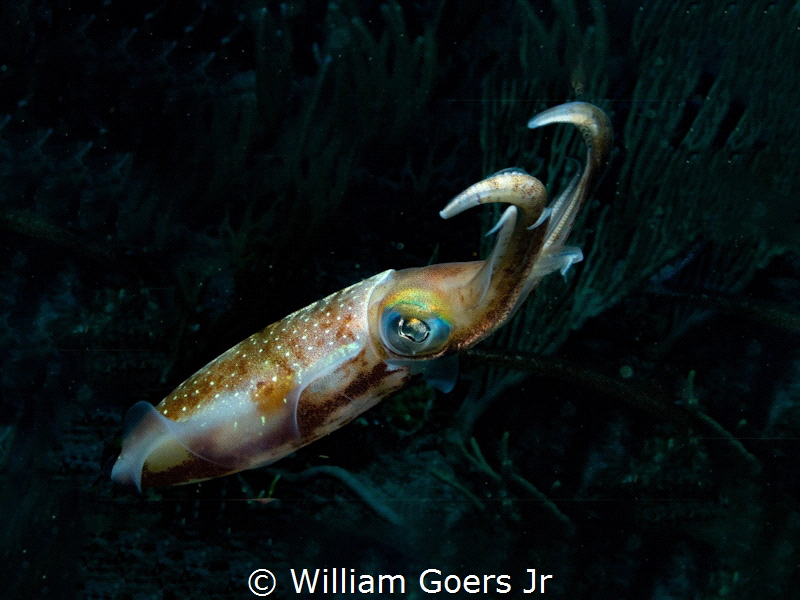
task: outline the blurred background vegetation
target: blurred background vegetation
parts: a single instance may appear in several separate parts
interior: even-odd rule
[[[747,598],[788,593],[798,576],[800,425],[800,229],[798,147],[800,9],[792,2],[620,2],[544,0],[381,2],[264,1],[74,2],[28,0],[0,6],[0,435],[2,576],[9,597],[220,598],[241,592],[254,568],[352,567],[363,573],[404,573],[408,576],[432,566],[457,573],[508,573],[521,586],[530,567],[555,575],[548,589],[575,598]],[[353,424],[272,467],[194,486],[150,491],[144,497],[113,487],[100,471],[118,447],[121,416],[137,400],[157,402],[194,370],[246,336],[308,303],[381,270],[476,258],[494,241],[480,237],[498,215],[474,210],[447,223],[436,214],[451,197],[495,170],[516,165],[543,179],[552,197],[570,180],[584,154],[581,141],[567,126],[529,132],[526,120],[545,107],[576,99],[594,102],[609,113],[617,136],[610,166],[569,239],[587,256],[567,276],[548,277],[512,323],[462,359],[462,381],[445,397],[420,384],[388,401]]]

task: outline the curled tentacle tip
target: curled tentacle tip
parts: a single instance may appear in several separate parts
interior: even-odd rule
[[[589,103],[583,102],[572,102],[553,107],[538,114],[529,120],[528,124],[528,128],[534,129],[546,125],[556,123],[565,123],[582,124],[587,121],[607,121],[608,119],[604,112],[597,107]]]
[[[564,264],[560,270],[561,275],[566,279],[567,273],[572,265],[579,262],[583,261],[583,255],[579,248],[574,255],[568,256],[564,263]]]
[[[532,230],[538,227],[547,220],[553,211],[552,207],[546,207],[542,212],[536,222],[526,228],[529,230]]]
[[[497,222],[485,235],[486,238],[494,234],[498,231],[507,223],[511,223],[512,229],[515,222],[516,222],[517,210],[515,206],[509,206],[503,213],[501,217]]]
[[[537,179],[529,175],[520,169],[513,168],[501,171],[471,186],[450,201],[439,214],[444,218],[449,218],[470,208],[483,204],[501,202],[505,202],[518,206],[523,212],[535,210],[546,202],[546,192],[542,183]]]
[[[528,127],[532,129],[547,125],[560,123],[571,124],[578,128],[587,146],[589,154],[588,160],[592,169],[587,169],[587,173],[590,177],[594,177],[601,166],[607,162],[611,147],[613,134],[610,121],[607,115],[598,107],[586,102],[572,102],[550,108],[534,116],[528,123]]]

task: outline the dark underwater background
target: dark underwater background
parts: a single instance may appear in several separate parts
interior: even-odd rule
[[[800,4],[768,1],[426,0],[413,1],[5,1],[0,8],[0,596],[7,598],[159,599],[252,597],[246,581],[254,569],[270,569],[279,581],[273,598],[295,597],[289,569],[355,568],[357,575],[404,574],[407,598],[427,598],[416,579],[427,568],[449,575],[511,575],[512,593],[477,596],[520,598],[535,568],[551,597],[578,599],[800,598],[800,115]],[[616,135],[609,166],[569,239],[586,255],[565,277],[549,275],[513,322],[462,357],[458,386],[446,396],[421,383],[385,401],[346,427],[269,467],[199,484],[138,492],[113,485],[102,470],[119,450],[122,416],[136,401],[158,402],[187,376],[243,338],[319,298],[386,269],[484,257],[493,240],[480,237],[498,216],[487,207],[444,222],[437,213],[454,195],[498,169],[517,166],[541,178],[552,196],[569,181],[586,154],[578,135],[567,125],[527,131],[530,116],[571,99],[593,102],[609,113]]]

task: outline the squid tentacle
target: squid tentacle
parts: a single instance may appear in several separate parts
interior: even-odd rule
[[[573,102],[549,108],[534,117],[527,123],[530,129],[558,123],[571,124],[577,127],[587,146],[586,164],[582,173],[577,181],[571,183],[569,189],[553,204],[553,214],[543,250],[553,248],[558,249],[563,245],[582,206],[597,180],[608,160],[613,136],[610,121],[606,114],[596,106],[583,102]]]
[[[488,336],[508,320],[545,275],[557,270],[565,274],[569,266],[583,259],[581,250],[563,246],[576,217],[608,158],[612,137],[610,121],[603,111],[588,103],[574,102],[547,109],[529,121],[529,129],[551,124],[562,123],[575,125],[582,135],[587,147],[586,165],[548,208],[546,190],[539,180],[518,168],[505,169],[471,186],[448,203],[440,213],[443,218],[450,218],[472,207],[490,203],[511,203],[491,232],[497,232],[497,238],[490,256],[485,260],[464,292],[464,297],[477,298],[472,307],[474,321],[492,323],[460,341],[459,347],[471,345]]]

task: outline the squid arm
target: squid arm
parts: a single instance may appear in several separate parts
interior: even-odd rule
[[[537,115],[527,124],[532,128],[555,123],[574,124],[582,134],[588,149],[584,171],[548,207],[546,190],[540,181],[519,169],[506,169],[468,188],[447,204],[440,214],[445,220],[480,204],[505,203],[509,205],[493,230],[497,240],[489,257],[482,261],[442,264],[396,271],[388,270],[326,297],[247,338],[191,376],[156,406],[143,402],[134,405],[124,418],[122,449],[111,470],[112,481],[139,487],[190,483],[266,465],[343,426],[387,396],[405,387],[420,374],[436,387],[449,392],[457,376],[457,353],[478,343],[504,324],[546,274],[565,269],[582,258],[581,251],[564,245],[573,222],[608,157],[612,131],[606,114],[591,104],[578,102],[556,106]]]

